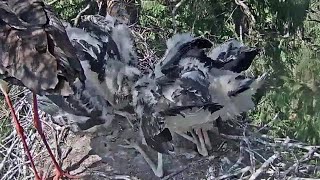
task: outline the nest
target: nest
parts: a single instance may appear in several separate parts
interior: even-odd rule
[[[177,154],[177,157],[165,157],[165,169],[166,173],[164,179],[179,178],[230,179],[287,179],[310,178],[319,178],[319,170],[320,146],[313,146],[288,138],[275,138],[267,135],[264,127],[260,128],[253,126],[246,122],[234,125],[225,129],[220,134],[214,133],[211,134],[215,144],[209,156],[206,158],[194,153],[192,157],[185,158],[182,154]],[[92,153],[95,147],[91,145],[93,136],[76,135],[66,129],[53,124],[48,116],[41,112],[41,117],[47,138],[57,158],[64,168],[74,174],[84,175],[84,179],[148,179],[154,177],[151,170],[141,158],[133,150],[109,152],[109,160]],[[0,168],[0,180],[11,179],[34,179],[33,174],[19,138],[10,124],[12,129],[0,142],[0,155],[1,159]],[[52,175],[53,170],[53,166],[47,153],[37,133],[32,127],[32,106],[30,106],[21,92],[27,92],[15,87],[11,92],[16,110],[20,121],[25,130],[27,141],[37,164],[38,169],[41,169],[43,175],[48,176]],[[10,119],[9,114],[4,107],[2,110],[5,118]],[[103,144],[103,137],[100,138],[98,143]],[[222,126],[226,127],[229,125],[225,124]],[[192,147],[188,150],[193,151]]]

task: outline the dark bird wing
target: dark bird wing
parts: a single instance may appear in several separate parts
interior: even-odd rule
[[[223,65],[222,69],[228,70],[239,73],[248,69],[251,65],[254,59],[259,53],[260,49],[253,47],[249,47],[244,45],[240,42],[234,39],[232,39],[220,45],[219,45],[211,50],[208,54],[209,57],[214,60],[223,62],[224,65]]]
[[[137,61],[130,36],[130,32],[128,28],[120,24],[115,24],[114,18],[106,18],[99,16],[86,16],[77,28],[66,25],[66,32],[76,50],[76,54],[79,59],[84,71],[86,78],[85,85],[77,81],[72,88],[75,93],[67,97],[56,95],[48,95],[45,97],[59,107],[59,111],[53,112],[49,110],[48,112],[58,119],[65,119],[63,123],[72,127],[78,131],[83,131],[97,126],[108,125],[114,118],[114,110],[123,104],[129,105],[128,100],[121,103],[115,100],[117,96],[119,85],[119,74],[123,74],[130,77],[127,79],[130,80],[131,76],[124,73],[131,73],[130,65]],[[49,109],[45,107],[42,107],[40,102],[40,109]],[[122,72],[123,68],[126,71]]]
[[[73,94],[72,89],[70,85],[77,79],[84,81],[85,77],[81,66],[75,54],[75,50],[69,41],[62,24],[54,14],[49,7],[45,6],[43,2],[32,0],[25,1],[21,0],[12,0],[8,1],[0,1],[0,70],[1,78],[26,87],[37,93],[53,93],[67,95]]]
[[[133,104],[135,112],[140,123],[141,134],[145,140],[148,146],[152,147],[155,150],[159,152],[168,154],[171,151],[173,151],[173,147],[170,141],[171,141],[172,137],[170,131],[165,129],[165,121],[164,117],[159,114],[156,109],[161,105],[159,101],[161,96],[158,92],[159,91],[159,87],[153,77],[149,75],[145,75],[140,78],[135,84],[132,88],[132,92]]]
[[[188,58],[196,58],[200,59],[204,62],[208,60],[205,54],[204,49],[212,47],[212,43],[207,39],[200,37],[196,38],[187,33],[183,34],[177,34],[167,41],[167,50],[163,58],[156,64],[155,69],[155,73],[156,77],[160,77],[164,75],[174,78],[178,77],[183,69],[180,65],[181,59]]]
[[[144,115],[142,116],[141,117],[140,121],[141,125],[140,125],[143,136],[148,146],[149,146],[158,152],[162,153],[167,154],[174,151],[174,147],[170,141],[172,141],[172,137],[171,133],[168,128],[165,128],[165,126],[164,117],[154,111],[150,106],[146,104],[144,107]]]

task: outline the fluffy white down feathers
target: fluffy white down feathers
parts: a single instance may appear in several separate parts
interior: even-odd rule
[[[175,64],[180,71],[179,77],[172,79],[162,71],[162,67],[166,65],[178,53],[180,47],[195,40],[191,34],[185,33],[183,34],[177,34],[167,41],[167,49],[163,58],[155,65],[154,76],[145,76],[139,80],[135,87],[140,87],[133,90],[134,104],[139,110],[139,115],[143,117],[143,106],[139,106],[139,103],[150,105],[155,111],[171,111],[167,114],[163,113],[165,126],[172,131],[179,132],[184,132],[203,127],[203,125],[214,121],[220,117],[223,120],[233,119],[237,116],[254,108],[254,103],[251,98],[261,86],[267,75],[266,73],[257,78],[244,76],[243,73],[234,72],[226,67],[215,67],[213,63],[205,63],[209,61],[229,60],[227,63],[234,63],[232,68],[237,69],[246,69],[249,67],[241,67],[241,63],[230,62],[235,60],[248,61],[250,65],[254,56],[247,57],[242,55],[243,44],[235,40],[231,40],[219,47],[219,46],[208,52],[214,59],[209,58],[193,57],[192,53],[200,54],[202,50],[197,47],[193,48],[178,60],[179,62]],[[185,85],[181,82],[189,78],[189,84]],[[204,100],[207,98],[202,96],[209,94],[210,100]],[[167,82],[163,83],[163,79],[167,79]],[[162,95],[157,97],[156,93]],[[244,48],[249,52],[248,48]],[[220,64],[225,63],[221,61]]]

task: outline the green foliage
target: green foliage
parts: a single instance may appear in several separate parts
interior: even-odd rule
[[[320,93],[319,89],[320,83],[320,62],[319,58],[320,30],[319,22],[308,21],[308,16],[318,18],[320,3],[316,0],[270,0],[266,1],[256,0],[243,1],[248,7],[249,13],[245,11],[246,7],[237,4],[233,1],[219,0],[189,0],[183,2],[173,16],[172,12],[177,3],[167,0],[142,0],[139,26],[143,28],[149,45],[161,56],[165,49],[165,41],[176,32],[191,32],[197,35],[205,36],[218,43],[230,38],[240,38],[247,44],[261,47],[263,51],[250,70],[256,74],[269,70],[271,73],[261,98],[255,111],[250,114],[255,123],[263,125],[268,122],[272,129],[271,134],[278,136],[288,136],[315,144],[320,143]],[[54,5],[55,9],[63,18],[70,20],[85,6],[81,0],[74,0],[73,4],[68,1],[60,1]],[[250,17],[250,13],[254,17],[255,23]],[[278,118],[272,122],[270,122],[278,114]]]
[[[274,36],[280,38],[280,42],[274,39],[267,39],[271,43],[277,43],[270,46],[272,47],[265,46],[265,57],[267,61],[271,59],[273,61],[268,63],[270,68],[274,71],[271,84],[273,88],[265,96],[269,101],[268,103],[260,104],[258,108],[259,113],[266,114],[265,119],[260,119],[260,121],[267,121],[271,119],[274,114],[280,112],[281,114],[278,121],[274,124],[275,134],[282,136],[287,136],[294,137],[307,142],[315,144],[320,143],[320,133],[319,126],[320,122],[319,109],[319,81],[320,63],[318,57],[318,47],[314,44],[318,43],[320,38],[319,33],[319,24],[309,22],[305,20],[307,14],[301,12],[307,12],[308,5],[301,5],[300,7],[292,7],[292,13],[291,9],[285,10],[289,17],[284,16],[282,11],[281,19],[276,21],[275,24],[280,22],[284,24],[289,24],[287,32],[280,28],[276,29],[280,33],[287,33],[290,35],[282,37]],[[266,111],[265,105],[273,108],[273,111]],[[300,3],[305,3],[308,1],[297,1]]]
[[[72,19],[75,18],[78,13],[87,5],[87,1],[81,0],[60,0],[58,1],[52,5],[53,8],[55,13],[63,19],[69,22],[71,22]],[[53,1],[51,0],[45,0],[43,1],[48,2]]]

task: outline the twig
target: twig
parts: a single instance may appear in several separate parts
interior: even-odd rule
[[[272,123],[274,123],[277,118],[278,120],[279,114],[280,113],[276,113],[272,120],[267,123],[257,131],[260,132],[260,131],[265,129],[266,128]]]
[[[52,5],[60,0],[54,0],[50,2],[48,2],[48,5]]]
[[[170,179],[179,174],[185,170],[189,168],[189,166],[186,166],[182,168],[166,176],[160,179],[162,180],[166,180]]]
[[[288,169],[285,171],[283,175],[286,176],[293,170],[297,168],[301,162],[302,163],[310,160],[312,159],[310,159],[317,149],[315,147],[314,149],[310,149],[308,153],[306,154],[299,160],[295,163]]]
[[[243,138],[243,136],[231,135],[220,133],[220,136],[227,139],[236,140],[242,140]]]
[[[234,177],[240,174],[244,174],[249,171],[250,171],[251,167],[249,166],[247,166],[233,173],[231,173],[217,177],[217,180],[228,179],[226,178]]]
[[[235,0],[235,3],[241,7],[242,7],[244,13],[250,20],[250,24],[253,24],[251,25],[255,24],[256,21],[254,17],[250,11],[249,7],[244,3],[246,1],[244,0]]]
[[[178,32],[177,31],[176,16],[176,12],[178,9],[186,0],[181,0],[181,1],[177,3],[174,7],[172,11],[172,20],[174,29],[174,33]]]
[[[80,11],[74,19],[74,26],[77,26],[79,23],[82,15],[88,11],[92,6],[92,1],[90,0],[87,5],[84,9]]]
[[[257,179],[260,174],[265,171],[266,168],[270,166],[270,164],[274,162],[274,160],[280,157],[280,153],[278,152],[277,152],[272,156],[268,159],[268,160],[264,162],[258,170],[254,173],[253,173],[249,179],[249,180],[253,180]]]
[[[124,180],[131,180],[132,178],[130,176],[126,175],[107,175],[103,172],[98,171],[94,171],[90,174],[87,175],[95,175],[106,178],[114,179],[121,180],[119,179]]]
[[[12,140],[14,135],[15,137],[16,135],[16,131],[12,131],[8,136],[1,140],[2,144],[4,142],[8,142]],[[4,143],[3,145],[5,145]]]
[[[5,157],[3,159],[0,165],[0,172],[1,172],[8,158],[11,154],[11,153],[14,149],[16,145],[19,140],[17,137],[15,140],[11,145],[7,151],[7,153]]]
[[[245,149],[244,144],[243,140],[242,142],[241,140],[240,145],[239,157],[238,159],[234,165],[230,168],[229,168],[228,172],[230,172],[237,168],[238,167],[239,167],[242,162],[242,161],[244,158],[244,147]]]

